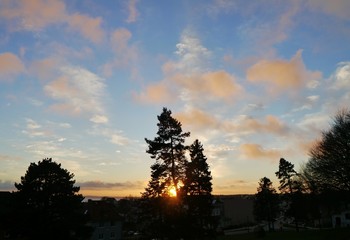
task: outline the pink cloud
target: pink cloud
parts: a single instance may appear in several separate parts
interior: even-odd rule
[[[19,74],[25,71],[25,68],[21,60],[15,55],[11,53],[8,52],[0,54],[0,81],[7,81],[11,79],[11,76]]]
[[[119,28],[114,31],[111,36],[111,42],[113,50],[118,54],[125,52],[128,48],[128,42],[130,39],[132,35],[131,32],[124,28]]]
[[[147,86],[145,90],[141,93],[134,93],[134,99],[138,102],[142,103],[155,104],[161,103],[172,102],[176,100],[176,96],[174,92],[163,82]]]
[[[192,109],[188,111],[175,114],[175,118],[179,120],[182,124],[195,127],[195,128],[202,129],[215,128],[219,127],[220,121],[213,116],[201,110],[192,108]]]
[[[13,19],[17,20],[18,27],[28,30],[40,30],[48,25],[53,23],[62,22],[66,15],[65,10],[65,5],[63,2],[55,0],[20,0],[18,1],[7,1],[3,2],[2,10],[0,10],[0,16],[1,16],[7,19]]]
[[[273,87],[271,92],[293,90],[298,89],[320,79],[322,75],[320,71],[311,71],[307,70],[303,62],[302,57],[302,51],[298,50],[296,54],[289,60],[262,60],[257,63],[251,67],[247,71],[247,78],[250,82],[258,84],[266,83],[270,88]]]
[[[261,158],[265,159],[269,159],[273,162],[277,161],[281,156],[282,156],[280,152],[276,150],[269,150],[263,149],[261,145],[257,144],[248,143],[246,144],[242,144],[240,147],[241,156],[246,159],[261,159]]]
[[[103,19],[99,17],[97,18],[92,18],[88,16],[76,13],[70,16],[68,22],[69,26],[74,29],[80,32],[85,37],[95,43],[99,43],[103,40],[104,32],[101,27],[102,20]]]
[[[137,10],[136,5],[138,1],[136,0],[129,0],[128,5],[129,15],[126,21],[127,23],[131,23],[136,21],[139,14]]]
[[[325,0],[309,0],[309,4],[312,9],[315,10],[321,10],[327,14],[336,16],[345,19],[350,19],[349,8],[350,10],[350,1],[346,0],[331,0],[333,1]]]
[[[224,71],[218,71],[214,72],[209,72],[199,75],[193,75],[185,76],[187,75],[178,74],[172,77],[171,80],[191,93],[189,95],[203,100],[201,96],[205,95],[207,99],[216,100],[224,100],[228,101],[241,94],[243,88],[235,81],[235,77]]]
[[[58,0],[30,0],[8,1],[6,0],[1,2],[0,18],[4,18],[9,20],[13,20],[10,24],[13,31],[21,30],[38,31],[52,24],[68,24],[69,27],[81,33],[81,35],[95,43],[101,42],[104,32],[101,27],[102,18],[95,18],[77,13],[75,14],[69,14],[66,10],[65,2]]]

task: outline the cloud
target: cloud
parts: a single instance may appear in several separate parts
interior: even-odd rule
[[[198,109],[192,108],[191,109],[185,112],[178,113],[174,115],[176,119],[178,119],[183,125],[192,126],[198,129],[200,129],[217,128],[219,124],[220,124],[218,119],[217,119],[213,116],[212,115]]]
[[[271,115],[267,115],[264,120],[258,120],[248,116],[242,116],[239,121],[236,125],[237,131],[241,132],[250,133],[267,133],[281,135],[285,135],[288,131],[288,127],[283,123],[276,117]]]
[[[166,103],[173,102],[176,100],[177,96],[175,92],[164,82],[161,82],[149,85],[148,85],[142,93],[138,93],[134,92],[133,97],[137,102],[142,103],[151,103],[149,104]]]
[[[247,77],[248,81],[258,84],[266,83],[268,85],[267,88],[277,90],[270,90],[271,92],[278,91],[286,91],[295,90],[307,85],[309,83],[313,81],[318,81],[322,76],[321,72],[317,71],[308,71],[305,66],[302,60],[302,51],[298,50],[296,54],[292,57],[290,61],[284,60],[262,60],[257,63],[251,67],[247,71]]]
[[[130,68],[133,75],[137,75],[137,69],[135,64],[138,59],[138,50],[136,45],[129,42],[132,36],[131,32],[125,28],[118,28],[111,33],[110,40],[111,49],[114,54],[113,60],[107,63],[103,66],[104,74],[108,76],[112,75],[114,68],[126,68],[124,67]]]
[[[347,0],[335,0],[331,1],[325,0],[309,0],[308,2],[311,9],[319,11],[320,10],[327,14],[339,17],[348,20],[350,19],[350,17],[348,9],[350,9],[350,2]]]
[[[69,14],[66,10],[65,2],[57,0],[20,0],[18,1],[2,1],[1,3],[0,18],[4,18],[8,20],[12,20],[11,24],[12,30],[19,31],[17,30],[40,31],[49,26],[55,24],[66,24],[71,28],[81,33],[81,35],[95,43],[101,42],[104,32],[101,27],[102,18],[95,18],[77,13],[73,14]]]
[[[299,1],[291,1],[287,3],[276,3],[272,5],[270,4],[256,3],[248,4],[244,9],[240,10],[245,12],[245,14],[249,14],[253,16],[242,25],[238,28],[238,32],[247,43],[251,42],[254,48],[258,51],[265,56],[268,55],[275,55],[275,49],[271,48],[275,45],[284,41],[288,38],[289,33],[297,21],[294,19],[300,8],[300,4]],[[262,11],[279,12],[276,14],[266,15],[259,17],[252,17],[258,12]]]
[[[66,15],[65,10],[65,6],[64,2],[55,0],[20,0],[18,1],[3,1],[0,13],[0,16],[4,18],[9,19],[15,20],[16,27],[21,29],[37,31],[51,24],[63,21]]]
[[[139,14],[139,12],[137,10],[136,5],[138,1],[139,0],[129,0],[128,3],[128,9],[129,13],[128,17],[126,21],[127,23],[131,23],[136,22],[137,18]]]
[[[32,119],[28,118],[26,118],[26,130],[23,130],[22,132],[30,137],[44,137],[52,135],[52,132],[49,130],[43,128],[42,126]]]
[[[103,115],[94,115],[91,119],[90,117],[90,121],[98,124],[105,123],[109,122],[108,121],[108,117]]]
[[[0,154],[0,161],[18,161],[22,159],[19,157],[12,156],[6,155],[4,155]]]
[[[30,72],[39,77],[39,79],[44,80],[48,80],[52,78],[53,78],[53,70],[58,64],[58,60],[54,58],[47,58],[39,60],[33,62],[30,67]]]
[[[198,38],[188,28],[182,33],[180,43],[176,44],[177,49],[175,53],[180,57],[180,61],[176,62],[176,69],[181,72],[185,72],[187,74],[192,74],[205,71],[209,59],[212,54],[207,48],[203,46]]]
[[[249,135],[257,133],[263,133],[274,134],[282,136],[286,135],[289,131],[288,126],[275,116],[271,115],[266,116],[262,119],[258,119],[248,116],[244,115],[238,116],[235,120],[227,119],[221,119],[199,109],[192,108],[188,110],[180,113],[175,114],[175,116],[179,121],[185,125],[193,127],[197,130],[203,131],[211,129],[227,134],[229,133],[233,133],[237,135]]]
[[[221,70],[221,71],[212,72],[208,72],[200,75],[191,75],[189,76],[178,74],[173,77],[172,80],[173,81],[186,90],[189,91],[189,96],[195,98],[195,99],[199,98],[203,100],[202,96],[205,95],[207,99],[216,100],[223,100],[230,101],[234,97],[236,97],[241,94],[243,88],[235,81],[235,77],[229,74],[225,71]]]
[[[111,135],[111,139],[110,141],[114,144],[122,146],[126,145],[130,143],[130,140],[127,138],[119,134],[113,134]]]
[[[106,189],[110,188],[117,189],[131,189],[143,187],[143,183],[141,182],[129,182],[131,181],[123,182],[113,182],[93,181],[87,181],[83,182],[78,182],[77,185],[85,189]]]
[[[103,40],[104,32],[101,27],[102,20],[103,19],[99,17],[97,18],[92,18],[88,16],[76,13],[69,17],[68,23],[71,28],[76,30],[80,32],[85,38],[89,39],[93,42],[95,43],[99,43]]]
[[[25,68],[21,60],[15,55],[9,52],[5,52],[5,53],[0,54],[0,81],[7,81],[11,80],[11,76],[20,74],[21,73],[25,71]]]
[[[331,81],[335,82],[332,84],[331,88],[339,90],[340,89],[349,89],[350,87],[350,62],[342,62],[340,63],[339,63],[337,68],[333,74],[331,76]]]
[[[47,84],[44,89],[47,94],[54,99],[60,102],[51,106],[51,109],[63,113],[75,114],[90,113],[98,114],[103,113],[103,109],[102,98],[105,94],[105,87],[104,80],[95,74],[81,67],[63,67],[61,70],[63,75],[55,80]]]
[[[275,150],[268,150],[264,149],[261,145],[258,144],[249,143],[245,144],[242,144],[240,147],[241,156],[246,159],[253,159],[251,160],[258,159],[269,159],[274,162],[278,160],[282,155],[279,151]]]
[[[6,181],[0,180],[0,190],[3,191],[14,191],[15,189],[15,182],[11,181]]]

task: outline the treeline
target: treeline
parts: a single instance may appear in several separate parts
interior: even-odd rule
[[[186,139],[190,136],[190,132],[183,132],[181,123],[173,117],[170,109],[164,108],[158,119],[158,130],[154,139],[145,139],[148,146],[146,151],[154,161],[151,167],[151,177],[140,199],[126,199],[118,201],[119,215],[124,216],[125,228],[136,229],[141,239],[215,239],[219,216],[213,216],[212,177],[202,143],[196,139],[191,145],[185,145]],[[279,180],[279,195],[268,177],[261,178],[254,201],[254,212],[257,221],[267,221],[270,230],[274,229],[275,220],[282,217],[291,219],[297,229],[306,224],[314,225],[316,220],[321,226],[325,217],[348,208],[350,201],[350,111],[343,110],[336,115],[330,130],[322,132],[322,139],[310,149],[310,159],[298,173],[294,168],[294,164],[281,157],[276,175]],[[49,158],[35,163],[31,163],[21,181],[15,184],[17,191],[13,192],[5,212],[1,212],[0,231],[5,232],[8,239],[89,239],[93,230],[87,224],[89,217],[84,210],[82,202],[84,198],[79,192],[80,188],[75,185],[74,175]]]
[[[301,224],[312,226],[330,226],[331,222],[331,215],[342,211],[349,210],[350,205],[350,110],[342,110],[334,117],[333,122],[329,130],[322,132],[322,137],[309,151],[309,159],[299,172],[296,171],[293,164],[282,157],[279,162],[279,167],[275,174],[279,181],[279,188],[280,194],[278,194],[271,181],[268,177],[261,177],[255,198],[254,207],[254,213],[257,220],[267,222],[270,230],[274,230],[274,223],[277,218],[288,218],[293,221],[297,230],[299,230]]]

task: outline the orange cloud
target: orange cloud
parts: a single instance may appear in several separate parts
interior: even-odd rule
[[[71,28],[81,33],[86,38],[90,39],[92,42],[97,43],[102,40],[104,33],[100,25],[102,21],[101,18],[92,18],[88,16],[76,13],[72,15],[66,12],[66,7],[64,1],[54,0],[30,0],[8,1],[1,1],[0,17],[13,21],[11,26],[15,27],[11,30],[23,30],[38,31],[52,24],[65,23]]]
[[[88,16],[77,13],[69,17],[69,22],[68,22],[70,27],[80,32],[85,37],[91,40],[92,42],[97,43],[101,42],[103,38],[104,34],[104,33],[101,27],[102,20],[100,17],[96,18],[92,18]]]
[[[260,159],[262,158],[267,159],[271,159],[271,161],[275,161],[279,159],[282,156],[280,152],[276,150],[267,150],[263,149],[261,145],[257,144],[248,143],[246,144],[242,144],[240,147],[241,155],[243,158],[250,159]]]
[[[3,2],[2,10],[0,10],[0,16],[9,19],[14,19],[18,20],[19,27],[23,28],[27,30],[39,30],[44,27],[50,24],[58,22],[62,22],[66,15],[65,10],[65,5],[63,2],[55,0],[21,0],[17,1],[7,1]]]
[[[247,78],[250,82],[257,83],[267,83],[267,84],[277,88],[276,90],[288,90],[297,89],[306,85],[308,82],[320,80],[322,74],[318,71],[311,72],[306,69],[302,60],[302,51],[298,50],[296,54],[292,58],[290,61],[282,60],[263,60],[257,63],[251,67],[247,70]]]
[[[242,87],[235,82],[235,77],[222,70],[223,71],[210,72],[199,75],[187,76],[180,74],[175,75],[172,79],[174,82],[183,87],[190,92],[190,96],[192,94],[197,97],[203,98],[204,95],[206,98],[210,98],[220,100],[225,100],[229,101],[234,97],[242,92]]]
[[[132,35],[131,32],[124,28],[119,28],[113,32],[111,38],[111,42],[113,50],[117,53],[121,53],[128,49],[128,42]]]
[[[21,73],[25,71],[25,68],[21,60],[15,55],[11,53],[8,52],[0,54],[0,81],[5,81],[9,79],[8,77],[12,75],[15,75]]]
[[[243,120],[241,124],[238,125],[243,129],[251,131],[264,132],[280,134],[285,134],[287,130],[287,128],[277,117],[270,115],[269,115],[265,117],[265,122],[261,122],[256,120],[256,119],[251,118],[247,118]]]
[[[200,129],[210,128],[214,128],[218,127],[219,121],[214,117],[198,109],[192,109],[189,111],[176,114],[175,113],[175,118],[179,120],[182,124],[187,125],[193,126]]]
[[[142,103],[153,103],[151,104],[158,103],[171,102],[176,100],[176,95],[163,83],[165,82],[161,82],[153,85],[149,85],[145,90],[145,91],[139,94],[134,93],[134,99],[139,102]]]
[[[345,19],[350,19],[349,8],[350,10],[350,1],[346,0],[331,0],[333,1],[325,0],[309,0],[309,4],[312,9],[317,10],[321,10],[326,13],[330,15],[332,15]]]
[[[132,35],[130,31],[124,28],[118,28],[111,34],[110,41],[111,47],[116,56],[112,62],[106,64],[104,69],[106,74],[109,75],[112,73],[112,69],[115,67],[131,67],[132,69],[132,74],[137,73],[137,69],[133,66],[133,64],[138,58],[138,51],[136,45],[130,44],[129,41],[131,39]]]
[[[53,77],[53,75],[52,73],[54,68],[58,65],[58,61],[56,59],[52,58],[48,58],[33,62],[31,66],[30,67],[30,71],[34,73],[36,75],[41,79],[43,80],[47,80]]]

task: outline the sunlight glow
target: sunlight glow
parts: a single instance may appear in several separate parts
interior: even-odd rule
[[[170,197],[176,197],[177,195],[177,193],[175,187],[171,187],[168,192],[169,192]]]

